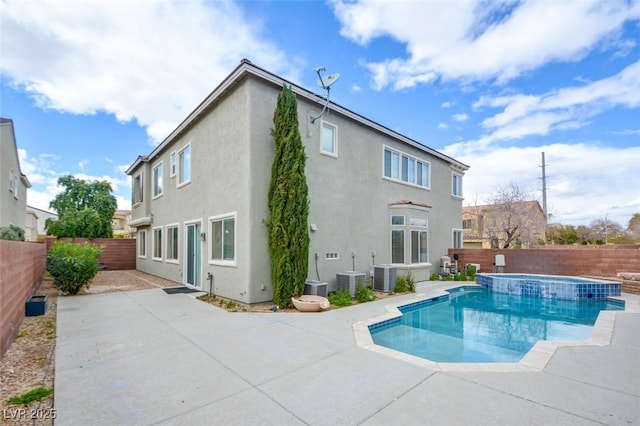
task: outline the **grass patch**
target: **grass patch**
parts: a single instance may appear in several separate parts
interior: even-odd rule
[[[7,401],[7,405],[23,405],[27,406],[34,402],[38,401],[49,396],[53,394],[53,389],[44,387],[37,387],[19,396],[10,397]]]

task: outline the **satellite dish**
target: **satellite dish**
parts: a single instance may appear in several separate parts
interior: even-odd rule
[[[324,88],[322,89],[327,89],[336,82],[340,78],[340,74],[339,73],[335,73],[322,77],[321,75],[317,82],[318,86]]]
[[[320,115],[311,118],[311,122],[312,124],[318,119],[329,113],[328,107],[330,102],[330,88],[340,77],[339,73],[330,74],[323,77],[320,73],[326,71],[326,68],[321,66],[313,69],[318,75],[319,78],[316,84],[327,91],[327,96],[325,104],[322,111],[321,111]]]

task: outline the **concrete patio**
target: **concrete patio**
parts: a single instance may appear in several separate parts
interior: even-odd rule
[[[184,294],[167,295],[161,288],[58,299],[55,395],[58,425],[192,424],[367,425],[411,424],[460,425],[532,424],[537,425],[640,424],[640,296],[625,295],[628,310],[614,314],[610,345],[591,344],[559,347],[542,368],[517,371],[451,371],[428,367],[358,345],[354,336],[354,324],[387,313],[386,305],[412,299],[415,294],[319,313],[230,313]],[[418,293],[431,295],[455,285],[429,282],[419,284]]]

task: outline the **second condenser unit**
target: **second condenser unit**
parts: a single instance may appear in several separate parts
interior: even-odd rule
[[[391,292],[395,289],[397,276],[397,268],[392,265],[375,265],[374,268],[374,280],[373,284],[374,290],[385,292]]]

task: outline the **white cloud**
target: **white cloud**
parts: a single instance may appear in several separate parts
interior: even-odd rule
[[[620,160],[640,158],[640,146],[624,148],[607,147],[591,142],[572,144],[557,143],[538,147],[509,147],[501,148],[489,147],[481,148],[472,144],[455,144],[445,147],[443,152],[471,166],[465,176],[463,186],[465,200],[464,205],[482,204],[490,201],[490,196],[497,187],[512,181],[527,189],[542,205],[541,152],[545,152],[548,209],[553,215],[553,220],[566,224],[588,224],[593,220],[608,215],[610,219],[624,225],[634,213],[640,212],[640,197],[635,186],[630,183],[640,181],[640,171],[637,166],[637,161]]]
[[[449,126],[445,123],[439,123],[438,125],[438,129],[442,130],[446,130],[448,127]]]
[[[50,210],[49,203],[63,190],[57,183],[59,177],[71,174],[69,171],[59,170],[60,158],[50,154],[41,154],[36,157],[30,157],[25,149],[18,149],[19,158],[22,172],[27,176],[32,186],[27,192],[28,204],[39,209]],[[131,203],[130,198],[131,182],[128,176],[123,173],[129,165],[120,165],[114,168],[115,176],[105,175],[97,176],[83,173],[75,174],[74,177],[90,181],[107,181],[112,185],[113,193],[117,200],[119,209],[130,209]]]
[[[490,80],[505,82],[551,62],[577,61],[599,46],[626,51],[632,48],[633,41],[618,39],[618,32],[626,22],[640,19],[640,3],[621,0],[599,1],[595,0],[551,2],[527,0],[520,2],[509,0],[490,2],[483,1],[429,2],[385,2],[373,0],[346,1],[336,0],[332,3],[336,16],[341,24],[341,35],[363,46],[374,39],[387,36],[406,45],[407,58],[392,58],[366,64],[372,73],[375,88],[380,89],[389,86],[397,90],[433,81],[437,79]]]
[[[498,113],[483,120],[481,126],[489,132],[475,142],[485,145],[495,141],[518,139],[533,135],[547,135],[556,130],[574,129],[588,125],[589,119],[605,110],[615,107],[634,108],[640,106],[640,60],[628,66],[617,74],[585,85],[564,88],[539,95],[515,94],[493,97],[485,95],[473,104],[473,110],[478,111],[485,108],[500,109]]]
[[[454,114],[452,117],[453,120],[457,122],[463,122],[468,120],[469,119],[469,115],[465,113],[462,113],[458,114]]]
[[[445,101],[447,102],[443,102],[441,105],[442,108],[450,108],[455,105],[455,102]]]
[[[358,93],[362,92],[362,87],[356,84],[352,85],[350,92],[353,93]]]
[[[89,164],[89,160],[85,159],[78,162],[78,167],[82,170],[84,170],[87,165]]]
[[[614,131],[613,134],[617,135],[626,136],[631,135],[635,135],[640,136],[640,129],[624,129],[626,130],[618,131]]]
[[[123,122],[134,120],[146,129],[150,139],[156,143],[164,138],[245,56],[275,72],[291,68],[292,57],[285,60],[285,54],[264,37],[260,23],[247,20],[235,3],[193,1],[176,3],[166,0],[138,2],[85,0],[29,2],[12,0],[0,2],[0,25],[3,29],[0,44],[2,59],[0,71],[16,85],[31,93],[41,106],[76,114],[92,114],[98,111],[110,113]]]

